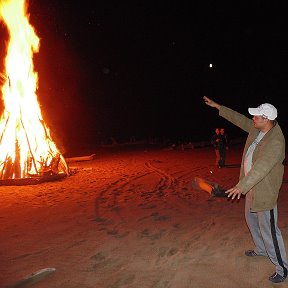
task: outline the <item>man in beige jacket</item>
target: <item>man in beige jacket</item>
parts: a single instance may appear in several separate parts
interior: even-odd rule
[[[277,202],[279,191],[282,185],[284,170],[283,162],[285,158],[285,138],[279,125],[276,121],[277,115],[277,109],[272,105],[268,103],[263,104],[255,108],[248,108],[249,114],[254,115],[251,119],[204,96],[203,98],[206,104],[219,110],[219,115],[223,117],[248,133],[248,135],[244,149],[242,159],[239,181],[236,186],[226,191],[228,197],[240,199],[241,195],[245,195],[245,218],[253,239],[255,246],[254,250],[249,250],[245,251],[245,255],[250,257],[263,256],[268,256],[275,266],[275,273],[270,276],[269,280],[274,283],[278,283],[282,282],[286,279],[288,265],[285,247],[281,232],[277,225]]]

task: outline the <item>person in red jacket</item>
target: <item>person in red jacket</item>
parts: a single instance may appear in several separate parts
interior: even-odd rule
[[[215,129],[215,134],[213,135],[211,139],[211,143],[213,146],[215,153],[216,158],[215,161],[215,165],[220,168],[221,168],[220,161],[221,160],[220,153],[220,142],[221,140],[219,127]]]
[[[224,167],[225,167],[226,157],[226,152],[228,149],[228,138],[227,133],[226,133],[224,128],[220,128],[220,143],[219,147],[220,157],[220,161],[219,163],[221,168]]]

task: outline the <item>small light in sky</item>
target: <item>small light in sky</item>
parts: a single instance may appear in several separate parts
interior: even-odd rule
[[[213,66],[213,64],[209,64],[209,67],[212,68]]]

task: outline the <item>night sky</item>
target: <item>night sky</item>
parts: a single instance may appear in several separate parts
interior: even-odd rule
[[[247,5],[242,1],[154,1],[98,1],[30,0],[29,8],[30,20],[41,40],[39,54],[35,55],[35,67],[39,75],[39,88],[38,95],[44,118],[56,140],[66,147],[92,145],[112,136],[123,142],[131,136],[138,138],[151,136],[168,137],[172,139],[197,141],[201,139],[209,139],[217,126],[224,126],[231,137],[244,136],[243,132],[218,116],[217,110],[210,108],[203,103],[202,96],[206,95],[218,102],[248,115],[247,107],[255,107],[265,102],[270,102],[278,108],[279,115],[278,119],[285,133],[287,128],[286,109],[283,103],[288,94],[288,85],[287,4],[283,1],[249,1]],[[2,24],[0,33],[1,39],[1,56],[2,60],[6,35],[5,28]],[[212,69],[208,68],[210,63],[214,65]]]

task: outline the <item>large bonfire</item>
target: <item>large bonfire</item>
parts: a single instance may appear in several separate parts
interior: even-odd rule
[[[29,16],[27,12],[27,3],[23,0],[0,0],[0,18],[5,24],[9,33],[9,40],[7,44],[7,54],[5,60],[5,71],[1,73],[1,87],[4,109],[0,121],[0,179],[32,179],[36,177],[44,177],[48,175],[68,175],[68,167],[63,157],[57,148],[43,119],[36,94],[38,86],[38,74],[34,71],[33,58],[33,53],[38,53],[40,41],[34,29],[29,22]]]

